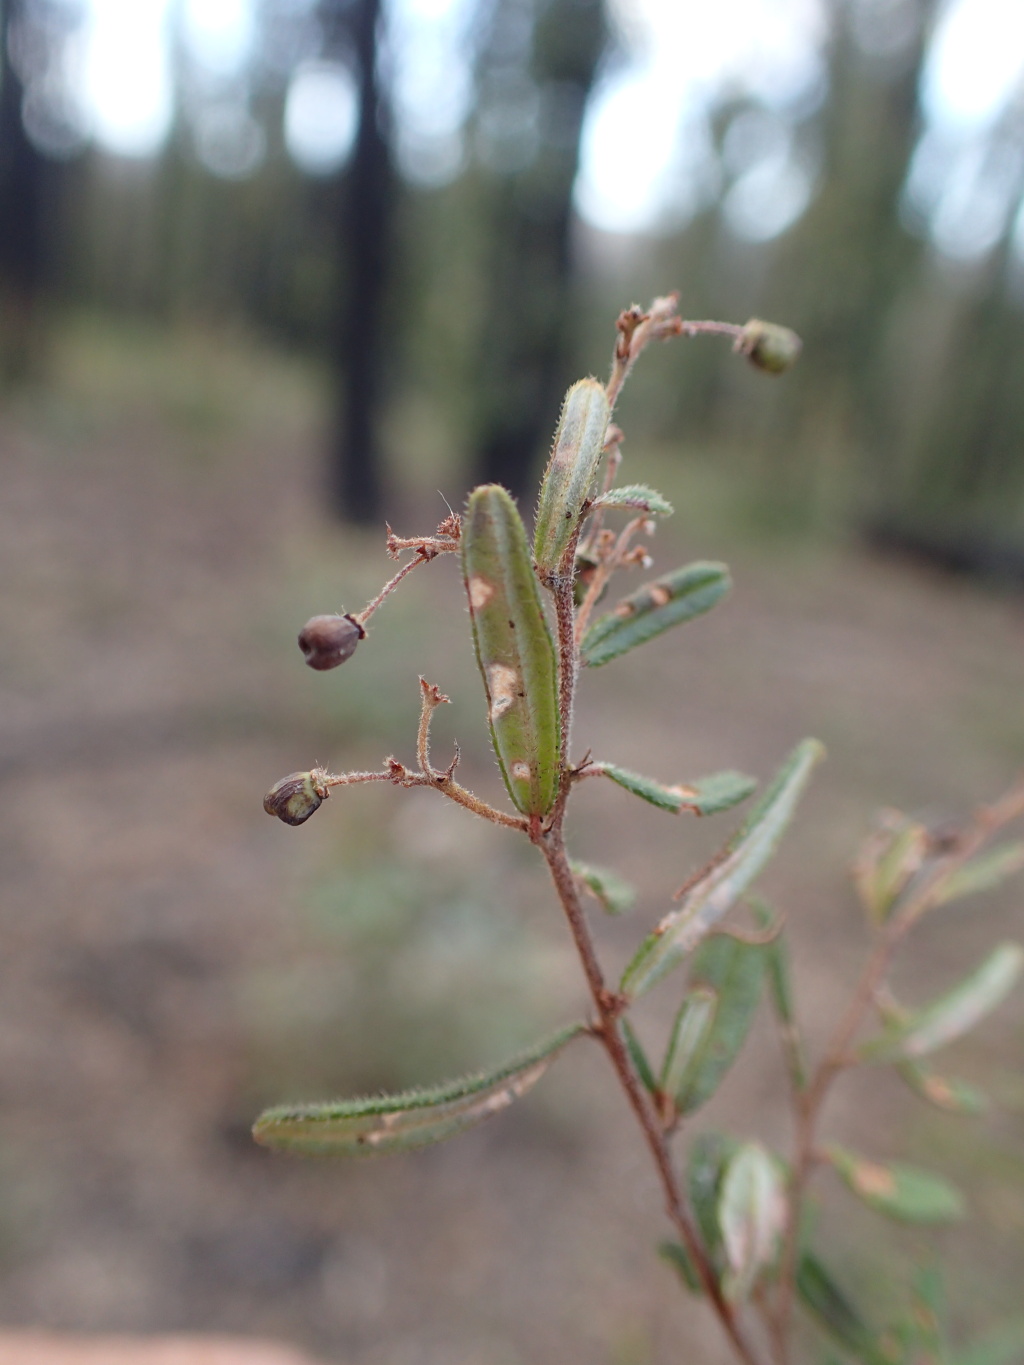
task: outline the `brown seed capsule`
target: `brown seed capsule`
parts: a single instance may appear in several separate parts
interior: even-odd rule
[[[317,615],[308,621],[298,636],[298,643],[308,666],[317,670],[328,670],[336,667],[350,658],[360,640],[364,638],[366,632],[360,623],[350,615]]]
[[[766,372],[780,374],[792,367],[798,357],[802,347],[801,339],[796,333],[786,327],[753,318],[745,324],[733,348],[748,359],[752,365]]]
[[[277,817],[287,824],[297,826],[306,821],[329,795],[329,789],[324,783],[324,773],[320,768],[307,772],[296,772],[281,779],[269,790],[264,799],[264,808],[267,813]]]

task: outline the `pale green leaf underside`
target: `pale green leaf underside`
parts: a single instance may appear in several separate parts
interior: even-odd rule
[[[530,1090],[557,1054],[586,1028],[584,1024],[574,1024],[495,1070],[466,1077],[429,1088],[315,1104],[277,1107],[264,1112],[254,1126],[253,1135],[260,1145],[308,1154],[351,1155],[397,1152],[438,1142],[462,1132],[503,1109]]]
[[[622,977],[621,991],[633,998],[649,989],[688,954],[743,895],[768,862],[790,820],[813,767],[825,751],[817,740],[807,739],[796,746],[740,830],[727,845],[723,855],[686,893],[678,907],[669,913],[641,945]]]
[[[949,876],[939,894],[937,902],[940,904],[997,887],[1005,880],[1024,868],[1024,841],[1013,841],[996,847],[979,855]]]

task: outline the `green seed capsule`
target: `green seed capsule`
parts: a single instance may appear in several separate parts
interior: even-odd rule
[[[744,327],[735,344],[735,350],[746,357],[752,365],[768,373],[780,374],[789,370],[796,361],[802,348],[802,342],[799,336],[789,328],[752,318]]]
[[[477,658],[485,686],[492,742],[510,796],[519,811],[530,815],[546,813],[554,802],[559,783],[560,756],[555,649],[543,611],[522,521],[508,492],[496,485],[484,485],[470,494],[462,535],[462,561]]]
[[[542,579],[560,573],[564,556],[578,525],[580,514],[589,495],[604,445],[610,410],[605,389],[596,379],[591,378],[577,381],[567,392],[556,431],[550,459],[542,481],[536,519],[534,555]]]

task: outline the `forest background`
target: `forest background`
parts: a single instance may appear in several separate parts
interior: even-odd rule
[[[782,382],[748,370],[712,339],[674,344],[645,359],[620,410],[633,475],[660,485],[679,509],[661,549],[732,560],[738,586],[727,616],[586,702],[616,759],[667,778],[731,765],[765,775],[799,734],[819,733],[833,754],[812,823],[776,876],[795,924],[805,926],[806,1007],[823,1015],[859,940],[842,873],[872,806],[890,801],[941,819],[1000,789],[1024,755],[1019,585],[1024,579],[1024,37],[1010,25],[997,63],[973,79],[990,94],[986,115],[952,131],[935,113],[936,64],[964,38],[967,0],[814,0],[782,6],[792,46],[771,43],[772,6],[736,8],[733,57],[700,69],[653,51],[646,6],[585,0],[484,0],[446,8],[351,0],[258,0],[237,9],[247,38],[225,55],[185,2],[161,10],[167,109],[148,143],[103,134],[100,96],[155,79],[133,45],[132,7],[110,8],[123,62],[87,72],[99,0],[4,0],[0,103],[0,357],[4,376],[0,724],[5,956],[0,1027],[0,1318],[85,1328],[269,1330],[347,1361],[672,1360],[704,1327],[649,1257],[657,1210],[627,1192],[637,1158],[596,1073],[528,1117],[391,1171],[286,1167],[249,1148],[248,1122],[265,1102],[412,1082],[484,1063],[553,1021],[572,964],[534,868],[476,831],[383,794],[337,801],[308,833],[271,829],[258,804],[270,780],[316,759],[373,767],[414,721],[420,671],[462,703],[439,721],[484,786],[491,780],[457,585],[437,618],[418,582],[383,611],[372,642],[338,681],[305,676],[292,636],[311,613],[360,606],[386,570],[380,524],[424,532],[481,477],[532,489],[566,384],[606,366],[617,310],[677,286],[683,316],[778,319],[804,336],[802,361]],[[887,1092],[852,1100],[844,1118],[966,1159],[978,1228],[949,1236],[965,1320],[1013,1307],[1014,1268],[1024,1264],[1023,1095],[1009,1065],[1024,1030],[1020,1009],[988,1041],[964,1046],[1000,1102],[972,1136],[918,1117]],[[700,830],[665,872],[664,832],[594,796],[589,837],[602,859],[613,836],[652,908],[703,848]],[[1014,918],[1010,894],[921,951],[922,990]],[[739,1074],[722,1101],[741,1121],[784,1122],[756,1068]],[[884,1298],[889,1270],[858,1254],[858,1226],[835,1231],[860,1287]],[[643,175],[655,147],[663,166],[655,192]]]

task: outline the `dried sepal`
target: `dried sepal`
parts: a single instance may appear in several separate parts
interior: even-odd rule
[[[252,1131],[257,1142],[265,1146],[311,1154],[356,1155],[402,1151],[439,1142],[465,1130],[503,1109],[529,1091],[562,1049],[585,1029],[580,1023],[563,1030],[492,1072],[481,1073],[434,1087],[321,1104],[276,1107],[261,1114]]]
[[[564,571],[563,560],[575,536],[586,506],[604,446],[610,413],[608,398],[604,387],[595,378],[579,380],[568,390],[563,403],[550,458],[541,483],[535,526],[534,555],[539,573],[546,580]]]
[[[314,813],[329,795],[329,789],[325,782],[326,773],[321,769],[317,768],[309,771],[292,773],[276,782],[266,794],[263,804],[265,812],[292,826],[301,825]]]
[[[498,485],[484,485],[470,494],[462,534],[462,562],[476,654],[486,693],[489,723],[496,757],[512,801],[524,815],[545,814],[555,801],[560,775],[560,736],[557,696],[557,667],[553,641],[543,610],[522,522],[509,493]]]
[[[312,617],[301,630],[298,637],[298,643],[308,666],[319,671],[333,669],[349,659],[366,633],[362,625],[350,614],[339,615],[325,614]]]

